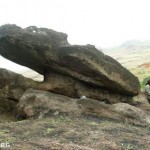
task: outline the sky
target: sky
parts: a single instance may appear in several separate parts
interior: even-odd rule
[[[139,40],[150,40],[150,21],[149,17],[150,13],[150,0],[0,0],[0,25],[7,24],[15,24],[24,28],[28,26],[34,25],[38,27],[44,27],[56,30],[57,31],[64,32],[68,34],[68,39],[69,43],[74,44],[81,44],[79,45],[91,44],[103,49],[104,48],[108,48],[120,45],[125,41],[134,39]],[[1,61],[3,59],[0,57]]]

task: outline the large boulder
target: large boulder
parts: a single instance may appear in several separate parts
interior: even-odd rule
[[[44,74],[45,70],[45,65],[47,64],[48,66],[48,62],[47,57],[44,56],[49,54],[49,50],[57,49],[58,47],[68,45],[67,39],[67,35],[66,34],[57,32],[49,29],[43,28],[37,28],[33,26],[23,29],[15,25],[5,25],[0,27],[0,39],[1,43],[0,47],[1,51],[0,54],[6,58],[21,65],[26,66],[42,74]]]
[[[52,93],[50,92],[38,90],[28,89],[23,95],[20,99],[18,105],[19,114],[26,114],[28,118],[32,118],[30,117],[36,118],[40,118],[52,115],[53,114],[61,113],[65,113],[69,115],[77,114],[80,113],[80,112],[76,104],[76,100],[70,98],[66,96],[61,95]]]
[[[49,116],[62,114],[74,116],[90,115],[95,116],[102,118],[106,118],[113,119],[117,121],[121,121],[126,123],[144,126],[149,126],[150,124],[150,118],[144,111],[140,109],[125,103],[119,103],[111,105],[106,103],[91,99],[77,99],[69,98],[69,97],[45,91],[38,90],[28,89],[23,95],[20,99],[18,105],[18,114],[21,115],[26,115],[28,119],[29,118],[38,118],[49,117]]]
[[[56,93],[67,96],[77,98],[81,97],[85,95],[89,98],[97,99],[98,100],[102,101],[106,101],[110,103],[116,103],[121,101],[124,102],[130,102],[131,98],[127,96],[124,96],[120,94],[112,92],[108,90],[104,90],[99,88],[89,86],[79,82],[71,77],[64,75],[56,73],[51,73],[47,79],[43,82],[38,82],[31,79],[25,77],[21,75],[5,69],[0,68],[0,97],[3,102],[5,99],[17,102],[23,94],[27,89],[32,88],[39,90],[52,91],[50,92]]]
[[[112,93],[119,94],[126,97],[131,97],[138,94],[140,88],[138,79],[131,73],[126,69],[120,65],[117,61],[110,57],[104,54],[91,45],[81,46],[74,45],[72,46],[68,44],[67,39],[67,35],[63,33],[58,32],[48,29],[44,28],[30,27],[23,29],[17,26],[13,25],[5,25],[0,27],[0,54],[4,57],[17,63],[28,67],[38,72],[44,76],[44,83],[51,78],[51,74],[55,73],[59,76],[66,76],[70,78],[74,82],[79,82],[83,85],[94,91],[93,89],[100,89],[104,94],[106,90]],[[99,98],[98,91],[93,93]],[[88,97],[95,98],[89,94]],[[50,85],[52,85],[51,82],[46,82]],[[64,91],[64,95],[69,92]],[[75,94],[76,97],[80,95]],[[59,85],[59,90],[61,87]],[[58,92],[55,90],[56,94]],[[68,85],[68,82],[65,83]]]
[[[108,103],[117,103],[121,101],[122,102],[128,102],[128,103],[132,102],[132,100],[131,96],[121,94],[115,91],[112,91],[107,89],[94,86],[91,86],[87,84],[84,84],[84,82],[80,82],[80,81],[73,78],[67,75],[60,74],[52,72],[50,73],[49,73],[48,77],[45,78],[44,82],[39,83],[37,87],[35,88],[38,89],[48,91],[59,94],[68,96],[74,98],[79,98],[83,96],[101,101],[104,101]]]

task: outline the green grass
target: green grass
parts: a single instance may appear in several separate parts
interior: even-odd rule
[[[131,68],[129,69],[134,75],[138,77],[140,83],[141,91],[144,91],[145,87],[145,85],[148,79],[149,81],[150,77],[150,70],[145,68],[142,69],[138,67],[134,68]]]
[[[126,150],[135,150],[134,146],[131,144],[122,144],[121,147]]]
[[[0,130],[0,143],[6,143],[7,142],[11,144],[15,142],[16,140],[16,138],[14,137],[10,137],[10,131],[6,129],[2,129],[4,130]]]

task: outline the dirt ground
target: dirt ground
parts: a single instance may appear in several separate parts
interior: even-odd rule
[[[25,150],[29,149],[34,150],[51,150],[79,149],[83,149],[103,150],[112,149],[117,150],[121,149],[136,150],[150,150],[150,127],[140,127],[113,121],[114,120],[107,120],[103,118],[96,118],[92,116],[88,117],[84,116],[83,118],[77,118],[61,115],[61,116],[46,118],[47,119],[30,120],[26,120],[17,122],[7,123],[0,123],[0,138],[2,143],[6,142],[10,143],[10,149],[15,150]]]

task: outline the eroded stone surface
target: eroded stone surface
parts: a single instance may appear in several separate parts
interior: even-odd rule
[[[58,72],[56,73],[69,76],[83,83],[92,87],[98,87],[102,89],[106,89],[123,95],[132,96],[139,94],[139,82],[137,78],[131,73],[112,58],[106,55],[99,51],[93,46],[89,45],[85,46],[69,45],[67,41],[67,35],[63,33],[57,32],[49,29],[43,28],[30,27],[23,29],[17,26],[13,25],[5,25],[0,27],[0,54],[6,58],[11,60],[17,63],[28,67],[44,75],[45,79],[46,80],[51,72]]]
[[[38,90],[28,89],[23,95],[19,101],[18,105],[18,109],[21,114],[26,114],[28,118],[41,118],[55,115],[62,114],[76,116],[82,116],[82,114],[96,116],[102,118],[106,118],[113,119],[118,121],[137,125],[146,126],[150,125],[150,118],[144,111],[140,109],[125,103],[119,103],[111,105],[106,103],[91,99],[73,99],[66,96],[61,96],[63,95],[56,94],[49,92]]]

